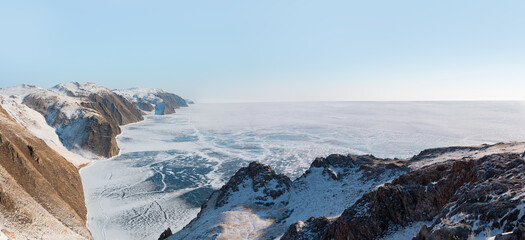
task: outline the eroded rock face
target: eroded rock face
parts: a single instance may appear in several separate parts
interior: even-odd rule
[[[221,189],[214,192],[206,203],[202,206],[201,211],[195,219],[182,230],[174,234],[173,239],[207,239],[211,238],[226,239],[249,235],[251,239],[275,239],[282,235],[290,225],[300,220],[326,215],[335,216],[349,206],[363,194],[379,184],[397,177],[404,172],[403,168],[396,165],[394,160],[376,158],[370,155],[357,156],[353,155],[331,155],[326,158],[317,158],[311,166],[301,177],[293,181],[284,175],[278,174],[270,167],[258,162],[252,162],[246,167],[240,169]],[[314,225],[307,224],[307,228],[319,229],[323,222],[313,218]],[[251,222],[256,223],[251,227],[241,227]]]
[[[124,98],[103,87],[90,83],[69,83],[55,86],[53,91],[43,89],[37,92],[29,94],[23,98],[23,103],[33,109],[44,115],[49,125],[57,129],[56,131],[64,145],[69,149],[81,149],[105,157],[111,157],[117,155],[119,151],[116,140],[116,136],[121,133],[120,125],[136,122],[143,119],[142,112],[131,103]]]
[[[525,219],[520,213],[523,209],[524,198],[523,189],[525,185],[525,163],[520,154],[494,154],[475,160],[454,160],[425,167],[400,176],[391,183],[387,183],[376,190],[366,194],[351,207],[345,210],[341,216],[328,224],[326,228],[313,231],[306,227],[299,228],[291,226],[282,239],[300,239],[293,236],[300,236],[302,229],[308,229],[308,234],[315,239],[374,239],[387,233],[389,228],[395,225],[406,226],[411,222],[436,220],[430,227],[424,226],[416,239],[466,239],[470,236],[479,234],[486,230],[499,229],[506,231],[511,231],[517,228]]]
[[[278,174],[269,166],[256,162],[251,162],[248,167],[242,168],[230,179],[228,183],[221,188],[216,202],[216,208],[221,207],[228,203],[229,196],[234,193],[239,191],[239,187],[245,182],[249,181],[254,192],[261,192],[264,194],[257,199],[260,200],[260,204],[272,204],[267,201],[273,198],[273,200],[280,196],[290,188],[291,180],[283,174]]]
[[[81,180],[77,168],[49,147],[41,140],[33,136],[22,127],[0,106],[0,224],[15,235],[15,239],[92,239],[91,235],[86,226],[86,210]]]
[[[237,172],[224,187],[213,193],[196,218],[182,230],[169,239],[228,239],[247,235],[251,239],[377,239],[396,230],[420,221],[430,222],[439,219],[428,226],[424,226],[419,235],[424,239],[460,239],[477,235],[488,229],[500,229],[509,233],[498,237],[521,236],[516,226],[520,225],[525,203],[521,205],[525,187],[522,183],[523,162],[522,155],[525,150],[525,143],[512,142],[474,147],[458,147],[429,149],[410,159],[383,159],[368,155],[344,155],[334,154],[324,158],[317,158],[303,175],[289,184],[282,184],[276,198],[269,194],[271,187],[277,185],[275,180],[281,177],[268,167],[255,162]]]
[[[158,89],[132,88],[134,89],[120,90],[116,90],[115,92],[125,98],[129,101],[133,103],[140,109],[147,112],[153,111],[157,115],[162,115],[175,113],[175,110],[181,107],[188,107],[186,100],[175,94],[167,92],[163,90]]]
[[[188,106],[185,100],[177,95],[171,93],[165,92],[158,92],[154,95],[163,100],[161,101],[165,104],[159,103],[156,104],[155,113],[158,115],[163,115],[168,114],[175,113],[175,109],[182,107],[186,107]]]
[[[307,240],[316,238],[320,232],[324,232],[326,228],[331,222],[332,220],[322,216],[316,218],[312,217],[306,221],[299,221],[291,225],[290,226],[281,239],[282,240],[292,239],[301,240]]]

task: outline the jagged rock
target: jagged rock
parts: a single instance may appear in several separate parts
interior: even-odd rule
[[[282,240],[307,240],[314,239],[320,232],[324,232],[331,220],[323,216],[316,218],[312,217],[305,222],[299,221],[291,225],[285,233],[281,239]]]
[[[250,233],[238,233],[258,235],[257,239],[273,239],[283,234],[289,225],[305,217],[328,215],[335,216],[353,203],[362,194],[378,185],[403,173],[402,167],[386,168],[390,160],[376,158],[370,155],[357,156],[353,155],[332,155],[325,158],[317,158],[308,170],[299,178],[292,182],[289,178],[281,174],[277,174],[269,166],[256,162],[252,162],[246,167],[239,169],[235,175],[219,190],[213,193],[204,205],[196,218],[182,230],[175,234],[174,239],[203,239],[219,237],[224,238],[235,237],[235,235],[230,235],[236,225],[235,220],[229,221],[223,220],[228,218],[240,219],[252,219],[245,221],[265,222],[253,227]],[[383,171],[376,171],[372,168],[360,171],[360,167],[365,165],[375,166]],[[307,229],[318,229],[322,221],[317,220]]]
[[[332,179],[337,180],[341,179],[349,174],[354,174],[354,168],[358,168],[357,171],[363,173],[363,178],[369,180],[372,178],[377,178],[382,176],[382,174],[390,170],[402,172],[407,171],[408,167],[404,164],[402,160],[396,159],[385,159],[377,158],[372,155],[354,155],[350,154],[348,155],[332,154],[325,158],[316,158],[312,163],[310,169],[315,168],[323,168],[324,173],[331,177]],[[339,174],[334,171],[334,169],[342,169],[346,170],[339,173]],[[308,174],[310,170],[309,170],[304,174]]]
[[[512,232],[510,233],[500,234],[496,235],[494,239],[497,240],[521,240],[525,239],[525,223],[519,223],[518,227]]]
[[[517,227],[516,222],[523,222],[525,218],[516,219],[520,204],[525,200],[521,192],[525,185],[525,163],[519,154],[494,154],[475,160],[456,160],[432,165],[404,174],[374,191],[366,194],[351,207],[345,210],[341,216],[328,225],[324,231],[319,233],[315,238],[324,239],[373,239],[386,233],[389,228],[395,225],[406,226],[411,222],[437,220],[432,226],[422,229],[417,239],[455,239],[450,236],[455,236],[459,239],[467,239],[470,234],[477,234],[487,229],[502,228],[509,231]],[[475,221],[477,228],[473,229]],[[284,234],[289,239],[294,239]]]
[[[427,150],[411,159],[383,159],[368,155],[331,155],[325,158],[317,158],[303,175],[289,184],[281,184],[282,193],[272,197],[269,190],[276,185],[278,177],[270,167],[257,163],[253,163],[237,172],[226,185],[212,194],[195,219],[170,239],[225,239],[248,235],[253,239],[334,239],[375,239],[416,222],[438,220],[426,228],[428,236],[462,236],[479,233],[485,229],[501,228],[509,232],[516,228],[521,211],[516,209],[525,195],[521,196],[524,169],[522,155],[525,143],[502,143],[477,147],[452,147],[448,149]],[[499,195],[500,202],[490,201],[494,198],[481,198],[488,194]],[[478,220],[479,225],[474,225],[473,220]],[[507,192],[509,196],[501,197]]]
[[[158,240],[164,240],[169,238],[169,237],[173,235],[173,234],[170,228],[169,227],[159,236]]]
[[[241,168],[219,191],[219,194],[216,203],[216,208],[221,207],[228,203],[228,199],[231,194],[238,191],[240,186],[247,180],[251,180],[251,187],[254,192],[262,191],[263,195],[258,199],[262,202],[266,202],[270,199],[275,199],[288,190],[291,184],[291,180],[283,174],[278,174],[270,167],[259,162],[251,162],[248,167]]]
[[[468,240],[472,235],[472,228],[470,225],[459,223],[448,223],[437,227],[431,230],[425,225],[424,225],[419,233],[413,240]]]

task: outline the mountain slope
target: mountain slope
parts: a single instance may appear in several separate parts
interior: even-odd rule
[[[156,115],[163,115],[168,114],[175,113],[175,109],[182,107],[187,107],[188,105],[186,100],[175,94],[167,92],[163,90],[158,89],[136,88],[121,90],[115,90],[115,92],[125,98],[129,101],[133,103],[140,109],[147,112],[152,112],[153,110]]]
[[[458,219],[450,214],[444,212],[444,206],[454,199],[471,195],[468,191],[453,197],[453,193],[472,178],[462,172],[470,169],[468,165],[476,161],[483,162],[479,168],[487,170],[487,164],[496,163],[500,155],[502,164],[508,161],[516,162],[501,168],[510,169],[524,162],[520,154],[525,151],[525,143],[504,143],[474,147],[453,147],[426,150],[410,159],[380,159],[370,155],[356,156],[333,155],[315,160],[303,176],[293,181],[284,176],[275,173],[270,167],[257,163],[252,163],[246,168],[241,168],[226,185],[212,194],[210,198],[203,206],[199,215],[183,229],[173,235],[170,239],[274,239],[282,237],[286,239],[374,239],[419,221],[430,221],[440,213],[450,219]],[[406,191],[401,191],[396,184],[418,178],[414,177],[420,175],[421,181],[408,186]],[[443,189],[449,191],[447,197],[438,191],[430,195],[430,187],[440,187],[439,179],[449,179],[443,182]],[[364,209],[376,209],[371,215],[377,218],[356,218]],[[524,193],[519,182],[514,189],[517,194],[510,194],[508,200]],[[482,229],[495,230],[489,227],[495,218],[477,226]],[[441,227],[440,222],[436,222],[426,229],[430,232]],[[479,182],[498,180],[496,176],[489,175]],[[335,223],[348,221],[356,224],[351,227],[344,224],[337,225]],[[516,174],[497,181],[506,181],[522,175]],[[518,209],[519,204],[504,202],[511,208]],[[517,224],[507,226],[505,231],[515,229]],[[329,234],[333,229],[341,229],[338,234]],[[429,208],[428,212],[418,213],[419,209]],[[362,235],[350,235],[351,229]],[[454,169],[448,172],[449,176],[445,177],[446,169]],[[466,197],[466,204],[473,199]],[[477,173],[482,170],[471,170]]]
[[[70,151],[63,145],[54,128],[48,125],[43,115],[23,104],[17,102],[10,98],[6,98],[0,95],[0,104],[9,114],[13,118],[28,131],[36,137],[45,141],[47,145],[59,153],[77,167],[87,164],[91,161],[90,160]]]
[[[81,181],[77,168],[45,144],[42,140],[35,137],[21,126],[0,106],[0,179],[1,185],[0,198],[0,223],[7,231],[15,234],[16,239],[92,239],[91,235],[86,226],[86,211]]]
[[[83,106],[96,110],[100,114],[109,120],[115,122],[119,125],[125,125],[143,120],[143,113],[130,102],[126,99],[106,88],[93,83],[84,83],[72,82],[57,85],[51,89],[64,93],[69,96],[89,100],[82,103]]]
[[[525,203],[525,161],[521,155],[513,153],[503,153],[485,156],[479,159],[463,160],[453,160],[428,166],[403,175],[371,192],[366,194],[351,207],[345,210],[340,217],[323,222],[323,227],[316,226],[313,231],[308,226],[321,219],[312,219],[292,225],[282,239],[304,239],[306,235],[313,239],[373,239],[389,233],[396,228],[407,226],[411,223],[423,221],[433,221],[430,227],[424,226],[415,239],[467,239],[472,236],[490,237],[482,234],[493,232],[511,232],[518,229],[518,225],[525,224],[523,215]]]
[[[377,185],[389,180],[403,173],[406,169],[396,164],[396,160],[379,159],[370,155],[356,156],[330,155],[329,157],[316,159],[308,170],[299,178],[292,182],[288,177],[276,174],[271,168],[256,162],[252,163],[246,168],[242,168],[232,177],[228,183],[219,190],[214,192],[197,217],[182,230],[174,235],[172,239],[207,239],[217,237],[221,239],[272,239],[277,238],[285,232],[289,225],[297,221],[311,217],[326,216],[336,216],[352,204],[364,193],[372,189]]]
[[[118,154],[119,149],[116,142],[116,137],[121,131],[118,126],[142,120],[142,112],[127,100],[117,95],[106,88],[90,83],[70,83],[57,85],[51,90],[29,85],[23,85],[15,87],[0,89],[1,94],[42,114],[49,125],[56,129],[57,134],[65,147],[90,158],[92,154],[104,157],[110,157]]]

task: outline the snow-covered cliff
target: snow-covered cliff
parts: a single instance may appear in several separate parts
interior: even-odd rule
[[[115,138],[121,132],[120,125],[142,120],[143,113],[127,100],[117,95],[108,89],[92,83],[70,83],[57,85],[51,89],[46,89],[31,85],[21,85],[16,87],[0,89],[0,95],[4,96],[5,102],[12,102],[6,108],[11,114],[19,116],[18,118],[26,129],[34,129],[33,125],[41,122],[22,121],[22,119],[42,119],[30,111],[24,110],[26,106],[42,115],[49,126],[56,129],[56,133],[65,147],[70,150],[88,158],[96,158],[96,156],[109,157],[116,155],[119,150]]]
[[[120,90],[115,90],[115,93],[119,94],[125,98],[129,101],[133,103],[140,109],[147,112],[153,112],[157,115],[161,115],[175,113],[175,109],[182,107],[187,107],[188,105],[187,101],[176,94],[170,93],[160,89],[138,88],[130,88],[132,89]]]

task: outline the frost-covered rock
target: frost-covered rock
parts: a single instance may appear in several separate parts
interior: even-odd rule
[[[276,173],[269,167],[255,162],[237,172],[225,186],[213,193],[196,218],[182,230],[174,234],[170,239],[319,239],[374,239],[391,236],[399,230],[406,239],[416,237],[423,223],[427,224],[421,232],[422,239],[447,239],[451,237],[478,236],[487,232],[494,235],[500,232],[507,232],[499,237],[521,236],[518,227],[524,220],[525,211],[522,204],[525,193],[524,161],[521,155],[525,150],[525,143],[512,142],[474,147],[453,147],[426,150],[410,159],[383,159],[368,155],[331,155],[325,158],[317,158],[302,176],[288,184],[289,179]],[[277,194],[272,196],[272,186]]]
[[[484,235],[488,237],[495,232],[510,232],[517,229],[520,224],[525,223],[524,213],[525,199],[525,162],[519,153],[500,153],[486,156],[479,159],[466,159],[452,160],[431,165],[402,175],[390,183],[386,183],[377,189],[366,194],[353,205],[345,210],[340,217],[334,219],[322,229],[313,232],[303,225],[300,229],[292,225],[282,239],[304,239],[295,237],[308,234],[313,239],[373,239],[390,234],[389,229],[407,226],[414,222],[427,221],[434,221],[431,226],[424,226],[415,239],[419,240],[428,239],[469,239],[469,237]],[[302,233],[303,229],[307,229],[308,233]]]
[[[188,105],[187,101],[179,96],[175,94],[159,89],[137,88],[131,88],[133,89],[119,90],[115,90],[116,93],[122,96],[128,100],[133,103],[140,109],[147,112],[153,112],[157,115],[161,115],[175,113],[175,109],[182,107],[187,107]]]
[[[102,86],[92,83],[81,83],[74,82],[70,83],[60,84],[52,88],[52,89],[65,94],[82,100],[82,106],[92,109],[110,121],[116,122],[119,125],[123,125],[136,122],[143,120],[143,113],[125,98]]]
[[[48,146],[52,148],[76,166],[79,167],[90,162],[90,160],[70,151],[64,146],[56,132],[56,129],[47,124],[47,122],[43,115],[24,104],[16,102],[15,100],[0,95],[0,104],[9,114],[13,118],[22,126],[36,137],[37,137],[45,141]]]
[[[119,150],[116,141],[116,137],[121,131],[119,126],[125,124],[139,121],[143,119],[141,111],[124,98],[101,86],[91,83],[75,83],[60,84],[50,89],[46,89],[31,85],[21,85],[16,87],[0,89],[0,94],[18,103],[23,104],[43,115],[48,125],[56,129],[56,132],[64,146],[69,149],[88,157],[93,154],[105,157],[117,155]]]
[[[370,155],[359,156],[351,155],[332,155],[326,158],[318,158],[302,176],[294,181],[283,175],[275,173],[270,167],[256,162],[250,163],[248,167],[241,168],[221,189],[213,193],[207,203],[203,205],[201,211],[196,218],[182,230],[175,234],[171,239],[208,239],[218,237],[222,239],[238,238],[247,239],[274,239],[282,235],[290,225],[298,221],[321,216],[336,217],[363,194],[371,190],[376,186],[405,172],[402,168],[390,162],[386,164],[380,163],[386,159],[376,158]]]

